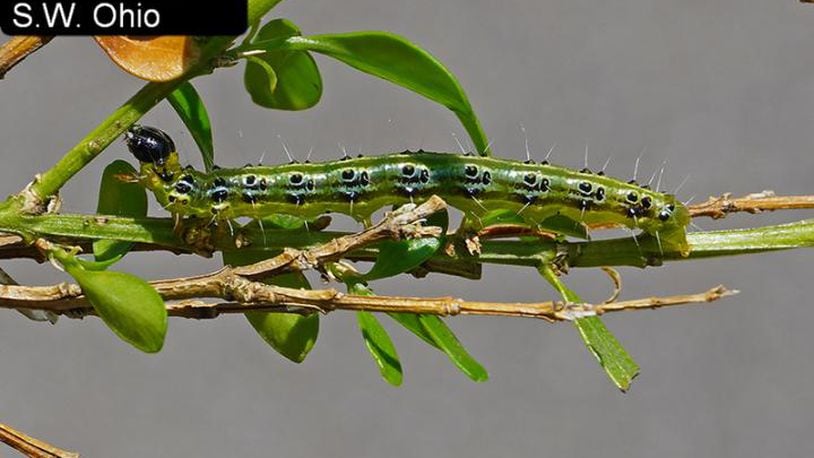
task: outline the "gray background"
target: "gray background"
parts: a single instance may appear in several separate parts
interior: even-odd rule
[[[62,320],[55,326],[33,323],[10,311],[0,321],[0,420],[90,457],[170,456],[403,457],[428,456],[677,456],[810,456],[814,453],[811,336],[812,257],[808,250],[679,264],[643,271],[625,268],[625,297],[700,291],[719,283],[742,289],[742,295],[714,305],[610,316],[605,320],[644,368],[628,395],[615,391],[571,327],[521,319],[463,318],[450,323],[470,350],[492,373],[489,383],[472,384],[436,352],[387,320],[405,367],[405,385],[397,390],[380,381],[350,313],[335,313],[324,319],[317,347],[303,365],[293,365],[268,348],[238,315],[207,322],[173,320],[163,353],[145,356],[115,339],[98,320]],[[581,167],[584,147],[590,145],[590,164],[596,169],[612,154],[611,174],[627,178],[642,147],[644,175],[668,160],[665,178],[669,189],[690,175],[681,197],[774,190],[784,194],[814,193],[811,183],[814,107],[814,7],[788,2],[719,0],[707,1],[446,1],[304,0],[283,3],[275,12],[296,21],[307,34],[381,28],[408,36],[436,55],[459,76],[500,156],[523,158],[522,122],[538,158],[556,142],[555,162]],[[196,82],[212,114],[221,164],[241,165],[266,153],[266,162],[284,162],[277,134],[301,157],[313,146],[315,158],[337,158],[337,145],[374,154],[408,147],[456,151],[451,132],[464,136],[451,113],[417,96],[320,57],[325,94],[319,107],[299,114],[255,108],[242,88],[241,69],[224,70]],[[113,67],[89,38],[58,39],[8,75],[0,94],[1,194],[16,192],[35,173],[44,169],[142,84]],[[550,298],[553,294],[531,270],[487,267],[480,283],[435,276],[422,281],[387,281],[377,286],[378,293],[464,296],[471,299],[531,301]],[[166,255],[130,255],[120,268],[151,278],[207,271],[217,262]],[[100,172],[108,160],[129,157],[117,143],[64,189],[65,211],[93,211]],[[193,143],[169,108],[162,104],[144,119],[171,131],[191,162],[198,163]],[[32,285],[65,279],[50,266],[17,262],[3,264],[18,281]],[[604,298],[610,285],[599,272],[573,273],[568,281],[589,299]],[[807,215],[786,213],[699,223],[704,229],[785,221]]]

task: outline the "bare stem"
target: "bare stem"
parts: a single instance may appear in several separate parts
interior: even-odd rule
[[[777,196],[771,191],[764,191],[760,193],[750,194],[740,198],[732,198],[730,192],[718,197],[710,197],[706,202],[690,206],[689,210],[692,217],[699,217],[704,216],[716,219],[722,218],[731,213],[744,212],[754,214],[766,211],[797,209],[814,209],[814,196]]]
[[[305,251],[286,249],[282,254],[271,259],[247,266],[234,268],[234,273],[243,277],[252,278],[273,275],[284,270],[306,270],[325,262],[335,260],[349,252],[386,239],[401,239],[431,236],[437,237],[441,235],[441,228],[423,227],[414,224],[447,207],[445,202],[439,196],[432,196],[429,200],[416,207],[407,205],[391,213],[379,223],[360,233],[338,237],[322,245],[311,250]]]
[[[54,36],[17,36],[11,38],[0,46],[0,79],[4,78],[6,73],[28,56],[42,47],[52,40]]]
[[[251,310],[310,313],[315,310],[327,313],[336,310],[423,314],[444,316],[467,315],[519,317],[537,318],[552,322],[567,321],[619,311],[648,309],[714,301],[738,293],[720,285],[703,293],[649,298],[600,304],[572,303],[549,301],[536,303],[468,301],[451,297],[424,298],[416,297],[369,296],[346,295],[333,289],[305,290],[286,288],[249,281],[224,269],[217,276],[195,277],[152,283],[165,300],[184,300],[166,307],[171,316],[201,319],[211,319],[225,313],[244,313]],[[32,308],[62,314],[67,312],[71,316],[93,314],[78,285],[61,284],[48,287],[0,286],[0,308]],[[225,303],[207,303],[195,298],[216,297],[230,301]]]
[[[66,451],[53,446],[47,443],[29,436],[4,424],[0,423],[0,440],[16,450],[31,458],[79,458],[79,453]]]

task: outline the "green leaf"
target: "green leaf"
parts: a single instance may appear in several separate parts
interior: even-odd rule
[[[433,255],[441,245],[441,240],[431,237],[399,241],[385,241],[378,244],[379,253],[376,262],[369,272],[364,275],[363,280],[368,281],[390,277],[409,271],[419,266]]]
[[[121,176],[137,176],[137,170],[127,162],[118,159],[106,167],[101,180],[97,210],[98,214],[119,216],[142,217],[147,214],[147,197],[145,188],[137,183],[122,181]],[[132,248],[133,243],[110,240],[98,240],[93,243],[93,250],[96,261],[103,262],[119,259]]]
[[[67,272],[74,277],[96,312],[109,328],[118,336],[138,349],[148,353],[154,353],[161,350],[167,330],[168,320],[164,302],[154,288],[147,282],[133,275],[122,272],[108,271],[90,271],[83,269],[79,263],[63,263]]]
[[[250,25],[259,22],[265,14],[283,0],[249,0],[247,5],[248,13],[248,21]]]
[[[403,377],[402,369],[396,349],[392,341],[384,328],[373,314],[368,312],[361,311],[357,313],[357,321],[367,348],[379,368],[380,373],[383,379],[393,386],[401,386]]]
[[[420,322],[418,314],[400,313],[387,313],[390,317],[428,344],[440,350],[439,346],[435,341],[433,337],[424,327]]]
[[[617,387],[623,391],[627,391],[633,379],[640,372],[637,364],[617,339],[605,326],[599,317],[586,317],[574,320],[574,324],[578,330],[584,342]]]
[[[76,260],[85,270],[98,271],[105,270],[120,260],[124,256],[125,255],[121,254],[108,259],[101,261],[93,261],[87,260],[77,257]]]
[[[247,65],[244,74],[244,85],[255,103],[265,107],[272,108],[273,95],[277,87],[278,78],[274,69],[267,61],[255,56],[249,56],[247,59]]]
[[[307,315],[292,313],[285,313],[253,311],[245,313],[246,318],[262,339],[283,356],[296,363],[302,363],[316,343],[319,330],[319,315],[315,313]],[[246,265],[266,259],[276,253],[234,251],[223,253],[224,264],[235,265]],[[304,275],[298,271],[271,277],[267,283],[285,287],[310,289],[310,285]]]
[[[382,378],[393,386],[401,386],[403,378],[402,367],[394,344],[385,329],[373,314],[360,310],[357,314],[357,321],[367,348],[379,368]],[[349,294],[372,296],[373,292],[361,283],[350,283],[348,287]]]
[[[541,228],[556,233],[575,237],[588,240],[590,238],[585,225],[581,223],[562,215],[557,215],[546,219],[538,226]]]
[[[509,210],[493,210],[480,217],[480,224],[484,227],[497,224],[518,224],[522,225],[527,223],[522,216],[515,211]]]
[[[455,76],[437,59],[426,51],[402,37],[386,32],[370,31],[342,34],[331,34],[288,38],[283,46],[285,49],[316,52],[329,56],[363,72],[376,76],[408,89],[447,107],[455,113],[470,136],[479,153],[486,155],[490,154],[487,139],[464,91]]]
[[[482,382],[488,380],[488,373],[466,350],[446,324],[439,317],[432,315],[418,315],[418,320],[426,331],[437,345],[462,372],[475,382]]]
[[[427,227],[441,227],[442,241],[445,237],[449,226],[449,215],[447,209],[437,212],[433,213],[428,217],[423,225]]]
[[[312,56],[307,52],[269,49],[265,53],[248,58],[244,74],[244,84],[254,103],[267,108],[287,110],[304,110],[317,104],[322,95],[322,83],[318,68]],[[251,42],[271,40],[300,35],[300,30],[291,22],[285,19],[276,19],[264,25]]]
[[[638,375],[639,366],[615,337],[605,326],[599,317],[594,316],[574,319],[574,324],[578,330],[585,344],[596,358],[612,382],[622,391],[627,391],[633,379]],[[544,264],[538,268],[541,274],[560,294],[567,303],[578,303],[582,302],[581,298],[572,290],[565,285],[548,264]]]
[[[167,99],[179,116],[190,132],[202,155],[206,172],[211,171],[214,165],[214,154],[213,139],[211,125],[207,111],[202,99],[190,82],[185,82],[169,95]]]
[[[299,217],[294,215],[284,214],[271,214],[262,218],[262,223],[264,228],[273,229],[293,230],[304,229],[308,224],[308,220]]]

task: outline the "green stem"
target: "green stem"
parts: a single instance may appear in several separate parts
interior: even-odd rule
[[[791,223],[754,228],[693,233],[687,235],[691,250],[689,256],[682,256],[680,252],[673,250],[661,251],[656,240],[652,238],[639,236],[638,241],[630,237],[604,240],[569,243],[490,240],[482,242],[482,252],[479,262],[510,265],[537,266],[541,259],[548,259],[555,253],[566,254],[569,267],[627,266],[642,267],[659,265],[664,261],[675,261],[758,253],[789,249],[814,247],[814,218]]]
[[[38,180],[32,185],[31,190],[39,200],[46,200],[49,196],[53,195],[72,177],[97,156],[129,127],[187,79],[183,79],[162,83],[150,83],[146,85],[99,125],[89,133],[75,146],[71,149],[50,169],[41,174]]]
[[[692,233],[687,236],[692,252],[684,258],[679,252],[667,250],[661,253],[655,240],[640,236],[637,243],[631,238],[578,242],[487,240],[482,242],[482,253],[476,258],[458,249],[453,258],[439,251],[431,260],[448,264],[457,262],[463,264],[482,263],[538,267],[541,262],[553,260],[556,255],[565,255],[569,267],[626,266],[644,267],[660,264],[664,261],[686,260],[747,254],[797,248],[814,247],[814,218],[792,223],[745,229]],[[178,250],[190,250],[189,246],[177,236],[170,218],[128,218],[98,215],[46,215],[34,216],[0,213],[0,231],[19,234],[31,240],[42,237],[81,240],[95,240],[106,239],[155,244]],[[252,241],[267,240],[265,246],[256,245],[250,249],[277,250],[284,247],[305,248],[324,243],[348,233],[336,232],[313,232],[266,229],[262,234],[258,228],[243,228],[246,237]],[[221,231],[211,243],[216,249],[230,251],[237,249],[230,234]],[[372,255],[368,250],[352,253],[349,257],[366,259]]]
[[[200,43],[200,56],[197,63],[182,77],[172,81],[161,83],[149,83],[145,86],[89,133],[75,146],[70,150],[50,169],[43,173],[33,184],[30,189],[36,202],[45,202],[51,196],[57,193],[66,182],[98,155],[130,126],[182,84],[198,75],[210,72],[212,67],[211,62],[225,51],[235,38],[230,36],[217,36]],[[273,7],[281,0],[249,0],[248,5],[248,19],[250,24],[254,25]]]

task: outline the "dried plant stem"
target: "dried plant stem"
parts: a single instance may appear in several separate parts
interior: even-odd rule
[[[276,274],[284,270],[306,270],[317,266],[322,263],[336,259],[349,252],[386,239],[405,239],[432,236],[437,237],[441,235],[441,229],[436,227],[424,227],[414,224],[425,219],[431,215],[446,208],[446,203],[439,196],[433,196],[419,206],[407,205],[387,215],[382,221],[368,229],[357,234],[341,236],[311,250],[306,251],[290,249],[285,250],[282,254],[271,259],[247,266],[232,269],[234,274],[249,278],[257,278]]]
[[[194,250],[172,234],[172,220],[153,218],[142,221],[129,220],[113,217],[104,217],[107,222],[102,228],[107,232],[99,232],[96,227],[87,223],[100,220],[89,215],[45,215],[30,223],[32,231],[41,237],[84,248],[89,248],[93,239],[108,238],[137,242],[133,250],[142,251],[168,250],[177,253],[186,253]],[[688,207],[694,217],[710,216],[719,218],[734,212],[758,213],[764,211],[799,209],[814,209],[814,196],[775,196],[767,191],[732,199],[728,193],[718,197],[712,197],[706,202]],[[18,235],[0,233],[0,259],[31,258],[40,261],[44,260],[40,252]],[[502,224],[485,228],[476,235],[482,240],[523,236],[536,236],[543,240],[551,238],[551,234],[524,226],[509,224]],[[168,233],[160,238],[154,235]],[[153,235],[149,240],[145,235],[145,229],[147,235]],[[327,237],[328,233],[312,233],[322,234]],[[160,227],[159,222],[166,223]]]
[[[708,303],[738,293],[719,285],[703,293],[650,298],[599,304],[568,304],[558,301],[533,303],[468,301],[451,297],[432,298],[347,295],[332,289],[316,290],[302,290],[278,287],[244,279],[224,270],[216,276],[209,276],[202,282],[198,276],[153,284],[165,300],[210,297],[219,297],[233,302],[225,303],[207,303],[200,300],[188,300],[166,306],[170,316],[200,319],[211,319],[225,313],[243,313],[252,310],[311,313],[314,309],[325,313],[336,310],[425,314],[444,316],[467,315],[519,317],[537,318],[552,322],[565,321],[612,312],[648,309],[697,303]],[[29,307],[72,316],[80,316],[93,313],[76,285],[61,284],[47,287],[4,286],[0,295],[0,308]]]
[[[750,194],[740,198],[732,198],[730,192],[718,197],[710,197],[706,202],[690,206],[689,210],[692,217],[699,217],[704,216],[716,219],[722,218],[731,213],[744,212],[754,214],[766,211],[797,209],[814,209],[814,196],[777,196],[771,191],[764,191],[760,193]]]
[[[32,53],[36,51],[52,40],[53,36],[17,36],[11,38],[0,46],[0,79],[4,78],[6,73]]]
[[[28,457],[37,458],[78,458],[79,454],[74,452],[70,452],[60,449],[42,441],[29,436],[12,428],[7,425],[0,423],[0,440]]]
[[[281,254],[268,260],[244,267],[226,267],[214,273],[199,276],[151,282],[165,301],[187,301],[180,304],[172,304],[167,307],[172,315],[196,318],[212,318],[221,313],[244,312],[250,309],[264,309],[280,311],[308,311],[359,310],[404,313],[425,313],[445,316],[463,314],[533,317],[555,322],[633,308],[651,308],[668,305],[674,305],[701,300],[696,296],[681,296],[597,305],[575,304],[566,305],[556,302],[549,302],[533,304],[466,301],[454,298],[424,298],[346,295],[334,290],[299,290],[268,285],[254,280],[288,271],[320,268],[324,263],[338,259],[349,252],[382,240],[439,235],[440,228],[425,227],[415,224],[446,207],[445,201],[434,196],[419,206],[406,206],[389,214],[379,223],[360,233],[342,236],[310,250],[287,249]],[[79,285],[63,284],[40,287],[0,285],[0,307],[37,309],[60,313],[90,310]],[[707,302],[731,294],[728,290],[721,287],[705,295],[703,301]],[[41,239],[35,245],[45,253],[53,249],[52,243]],[[200,302],[200,298],[219,298],[230,302],[223,304],[207,304]]]
[[[446,208],[446,204],[440,197],[434,196],[419,206],[408,205],[388,214],[381,222],[360,233],[342,236],[309,250],[288,249],[278,256],[248,266],[224,268],[217,272],[195,277],[158,281],[151,283],[166,301],[204,297],[237,298],[242,302],[251,303],[259,301],[308,306],[309,302],[296,302],[297,295],[292,293],[288,302],[280,302],[276,295],[283,294],[263,284],[251,280],[275,275],[286,271],[319,268],[322,264],[339,258],[348,252],[382,240],[434,236],[439,236],[441,229],[436,227],[424,227],[416,224],[436,212]],[[61,284],[47,287],[29,287],[14,285],[0,285],[0,306],[8,307],[63,311],[87,306],[78,285]],[[56,247],[50,242],[40,238],[35,245],[42,253],[48,253]]]

